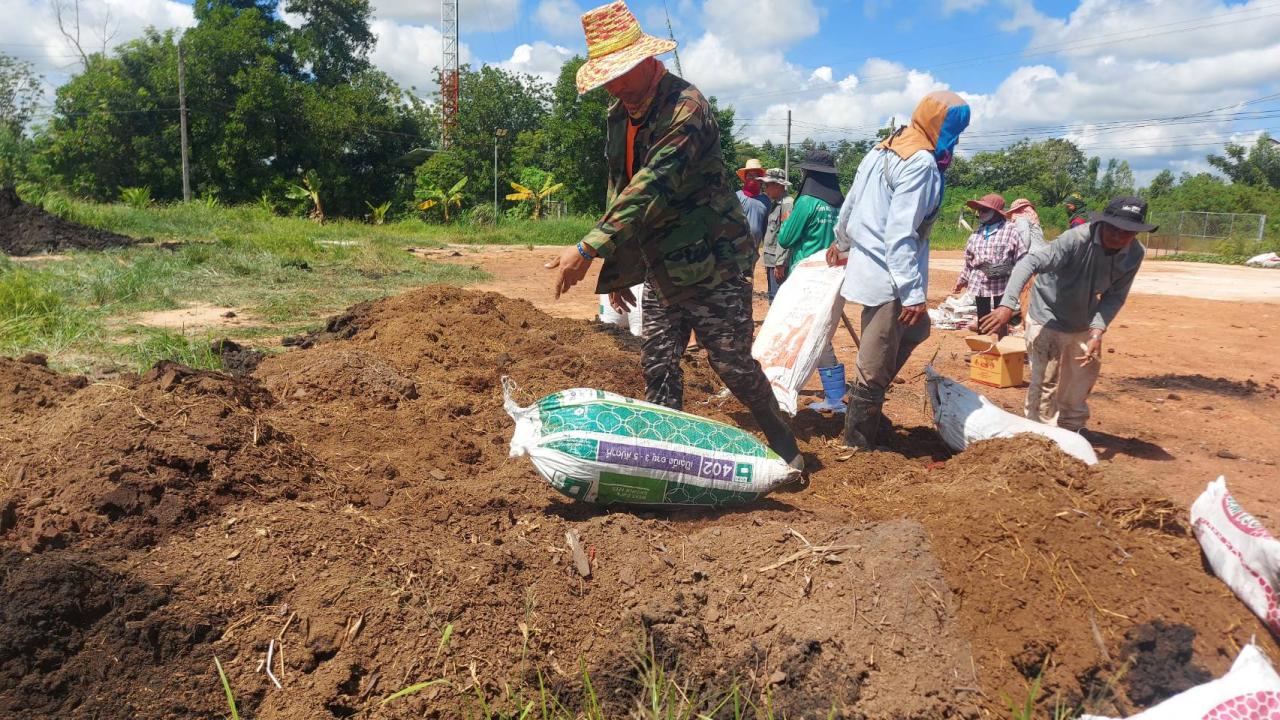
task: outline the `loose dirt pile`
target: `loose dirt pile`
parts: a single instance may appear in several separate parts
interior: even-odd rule
[[[1038,439],[984,443],[950,460],[932,430],[913,428],[890,441],[897,451],[850,454],[831,444],[838,420],[805,419],[802,442],[819,467],[810,490],[729,512],[624,512],[573,504],[550,489],[526,462],[507,459],[511,423],[501,408],[500,376],[518,379],[524,403],[556,390],[583,385],[639,396],[643,386],[635,351],[581,322],[553,319],[522,301],[454,289],[430,288],[359,306],[297,343],[308,348],[265,358],[251,376],[239,379],[162,364],[144,377],[103,385],[58,376],[35,364],[0,360],[0,621],[0,711],[31,717],[193,717],[226,711],[211,658],[225,666],[243,714],[257,718],[456,717],[535,695],[540,684],[569,708],[584,702],[584,667],[601,702],[621,716],[638,702],[650,653],[685,682],[694,697],[738,687],[795,717],[910,718],[978,717],[1006,712],[1001,693],[1021,698],[1039,673],[1049,693],[1104,710],[1130,710],[1199,676],[1164,665],[1193,663],[1211,673],[1224,671],[1240,642],[1268,633],[1200,564],[1198,551],[1176,510],[1131,479],[1087,469]],[[713,397],[719,386],[699,354],[686,360],[687,409],[705,415],[749,423],[737,401]],[[576,529],[591,560],[590,577],[578,574],[564,539]],[[379,709],[379,700],[411,683],[443,681]],[[1141,666],[1143,682],[1131,689],[1124,670]],[[1157,619],[1185,629],[1141,630]]]
[[[48,213],[39,207],[25,202],[19,197],[14,188],[0,188],[0,251],[10,256],[21,256],[59,252],[72,249],[99,250],[130,245],[138,242],[132,238],[78,224]]]

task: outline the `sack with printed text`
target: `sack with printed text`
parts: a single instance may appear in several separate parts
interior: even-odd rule
[[[1257,519],[1243,509],[1227,490],[1224,477],[1220,477],[1207,487],[1191,507],[1192,528],[1214,573],[1228,585],[1233,591],[1275,634],[1280,635],[1280,607],[1277,603],[1277,593],[1280,589],[1280,544]]]
[[[845,271],[843,266],[831,267],[827,265],[824,253],[816,253],[792,268],[785,281],[780,287],[752,346],[752,356],[758,360],[782,410],[793,417],[797,411],[799,392],[815,371],[819,357],[832,336],[843,305],[840,293]]]
[[[795,473],[780,457],[750,433],[733,426],[604,391],[580,388],[553,393],[527,407],[520,407],[513,398],[514,382],[504,377],[504,408],[516,423],[510,447],[510,457],[528,456],[541,476],[562,493],[574,499],[593,503],[662,506],[719,506],[752,502],[792,479]]]

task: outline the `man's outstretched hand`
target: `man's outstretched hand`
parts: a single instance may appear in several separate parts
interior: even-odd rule
[[[982,333],[987,334],[997,333],[1005,328],[1011,320],[1014,314],[1013,310],[1005,306],[999,306],[990,313],[979,320],[979,328]]]
[[[590,266],[590,261],[579,253],[578,247],[574,245],[564,249],[558,257],[543,266],[548,269],[558,269],[555,285],[555,296],[558,300],[562,294],[570,289],[584,278]]]

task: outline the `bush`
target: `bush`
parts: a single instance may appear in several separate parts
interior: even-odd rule
[[[462,214],[463,221],[468,225],[475,227],[492,227],[496,225],[496,217],[493,206],[489,204],[479,204],[469,209]]]
[[[152,203],[152,193],[150,185],[140,187],[128,187],[120,189],[120,200],[127,205],[135,209],[144,209]]]

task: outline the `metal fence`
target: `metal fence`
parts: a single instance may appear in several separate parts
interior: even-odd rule
[[[1159,225],[1158,231],[1142,237],[1143,244],[1155,255],[1183,252],[1221,254],[1250,254],[1262,246],[1267,215],[1247,213],[1220,213],[1192,211],[1152,212],[1148,221]]]

